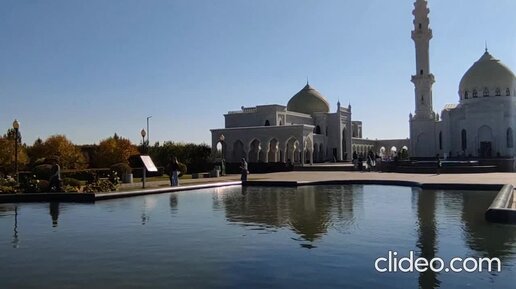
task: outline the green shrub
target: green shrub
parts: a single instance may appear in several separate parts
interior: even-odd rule
[[[43,179],[47,180],[50,178],[52,169],[52,165],[48,164],[43,164],[41,165],[35,166],[33,169],[33,173],[37,179]]]
[[[108,192],[117,191],[120,185],[120,178],[119,178],[117,173],[113,171],[111,174],[109,174],[107,179],[101,179],[97,177],[96,177],[91,181],[83,188],[83,192],[90,193]]]
[[[79,180],[72,178],[63,178],[62,183],[63,186],[68,186],[79,187],[80,189],[81,185],[81,182]]]
[[[4,194],[17,193],[18,189],[17,187],[16,180],[9,176],[5,178],[0,178],[0,194]]]
[[[127,175],[125,174],[130,174],[132,171],[131,167],[128,164],[124,163],[119,163],[115,164],[110,167],[111,171],[113,171],[117,172],[118,176]]]

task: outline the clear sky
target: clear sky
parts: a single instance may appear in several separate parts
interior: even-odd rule
[[[165,140],[210,143],[210,128],[224,127],[223,113],[245,106],[276,103],[285,105],[291,97],[305,85],[307,76],[311,84],[327,97],[333,111],[339,98],[343,105],[352,104],[353,120],[363,120],[365,138],[408,138],[408,114],[414,110],[413,84],[409,80],[415,70],[414,44],[411,39],[413,0],[184,0],[180,1],[128,0],[0,0],[0,130],[5,133],[16,117],[21,123],[21,131],[25,142],[31,143],[38,137],[45,138],[53,134],[64,134],[77,144],[94,143],[115,133],[140,142],[140,130],[146,126],[146,117],[150,116],[151,143]],[[516,0],[429,0],[430,21],[434,36],[431,42],[431,70],[437,79],[433,90],[435,111],[440,112],[444,104],[458,102],[457,90],[460,79],[467,69],[483,54],[485,40],[491,53],[516,72]]]

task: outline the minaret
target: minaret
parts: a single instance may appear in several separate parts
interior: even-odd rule
[[[412,32],[412,38],[415,42],[416,54],[416,74],[412,76],[411,80],[415,86],[415,119],[433,119],[434,115],[432,103],[432,84],[435,82],[434,77],[430,72],[429,57],[429,42],[432,37],[432,31],[429,27],[429,10],[427,7],[427,0],[416,0],[413,11],[414,19],[414,29]]]

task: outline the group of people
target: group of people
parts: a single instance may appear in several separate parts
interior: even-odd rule
[[[378,155],[374,153],[370,150],[365,157],[362,153],[358,154],[354,150],[352,158],[353,156],[352,162],[354,166],[354,169],[359,171],[363,171],[364,169],[368,171],[375,171],[376,169],[376,164],[378,159],[381,159]],[[365,169],[364,166],[364,160],[366,164]]]

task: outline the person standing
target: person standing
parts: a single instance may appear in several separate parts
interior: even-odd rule
[[[242,158],[240,167],[241,173],[241,181],[243,182],[247,181],[247,177],[249,172],[248,169],[248,165],[245,159],[246,158]]]
[[[177,159],[174,155],[173,157],[171,157],[169,164],[169,174],[170,178],[171,186],[178,186],[179,184],[178,182],[179,166]]]
[[[60,192],[61,190],[61,182],[60,167],[57,160],[54,157],[51,162],[52,167],[51,168],[51,175],[49,179],[49,185],[50,191],[55,192]]]
[[[436,154],[436,174],[439,175],[441,170],[442,164],[442,163],[439,157],[439,154]]]

